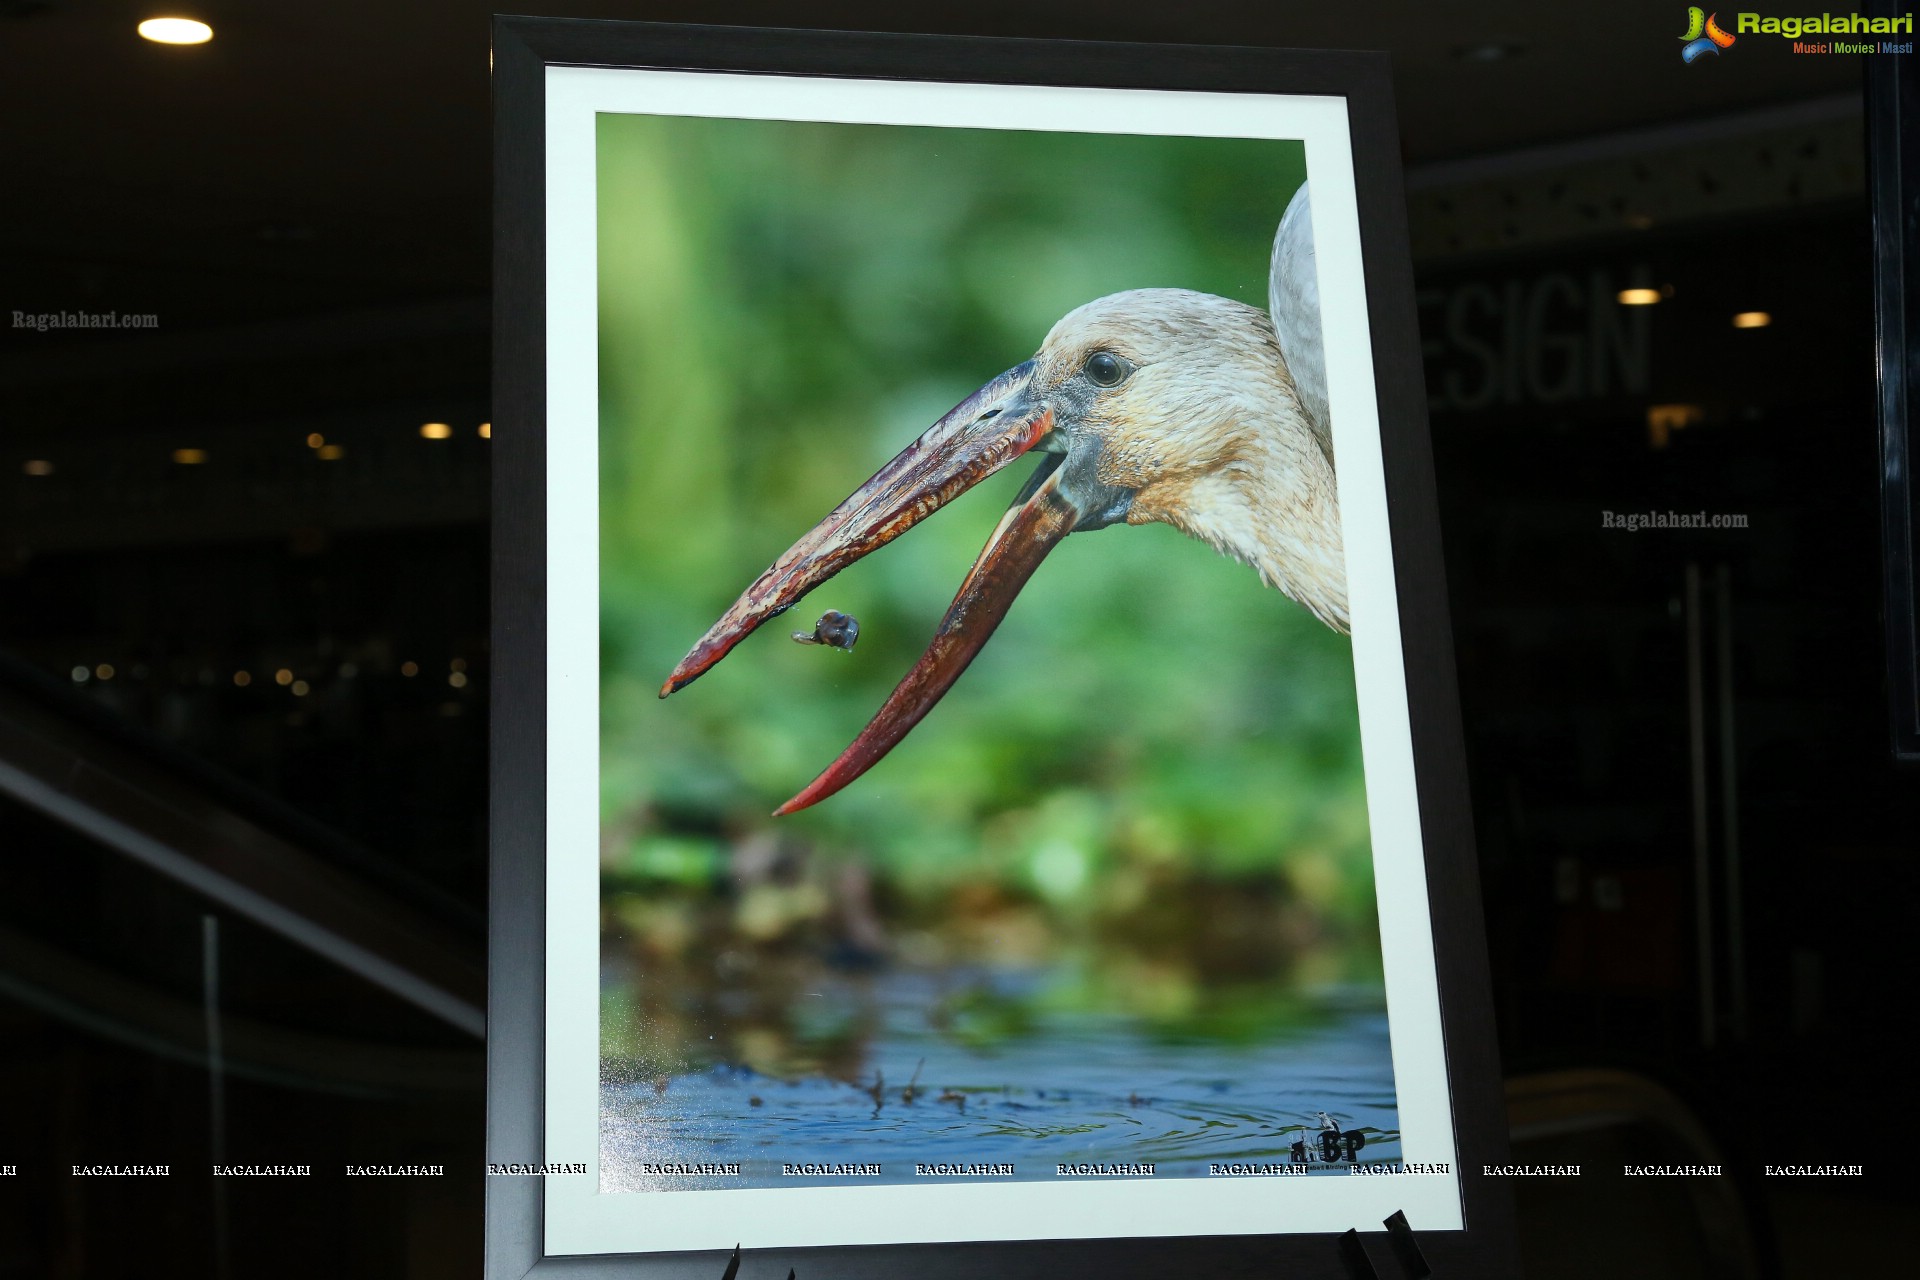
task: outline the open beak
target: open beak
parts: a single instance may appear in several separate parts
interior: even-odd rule
[[[1034,366],[1031,360],[998,376],[956,406],[853,493],[761,575],[679,663],[659,693],[664,698],[698,678],[762,623],[792,607],[809,591],[851,563],[883,545],[1038,444],[1053,427],[1052,411],[1029,392]],[[972,661],[1048,551],[1074,529],[1079,513],[1059,489],[1059,456],[1049,456],[1017,497],[973,567],[928,648],[859,737],[813,783],[775,812],[783,815],[813,805],[849,784],[882,758],[926,715]]]
[[[1014,599],[1050,550],[1075,529],[1080,513],[1060,491],[1059,455],[1049,455],[1000,521],[943,618],[926,651],[851,745],[813,782],[774,812],[780,817],[817,804],[853,782],[898,744],[959,678],[1005,616]]]
[[[1050,412],[1027,399],[1034,364],[1030,360],[996,377],[961,402],[877,472],[780,557],[735,602],[680,662],[659,691],[663,699],[700,677],[761,624],[794,606],[804,595],[858,559],[883,546],[957,496],[1032,448],[1051,428]]]

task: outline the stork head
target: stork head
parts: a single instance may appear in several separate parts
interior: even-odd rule
[[[762,623],[792,607],[808,592],[1026,452],[1042,458],[983,549],[926,651],[855,742],[818,779],[777,812],[807,808],[849,784],[907,735],[966,669],[1047,553],[1069,534],[1127,521],[1169,520],[1229,551],[1238,549],[1196,520],[1199,511],[1233,504],[1197,500],[1211,482],[1248,465],[1276,416],[1314,447],[1265,313],[1212,295],[1170,289],[1129,291],[1092,301],[1059,320],[1033,358],[999,375],[962,401],[854,492],[762,574],[681,661],[661,689],[663,699],[698,678]]]
[[[1027,395],[1052,414],[1051,430],[1035,447],[1059,456],[1060,490],[1078,513],[1077,531],[1123,521],[1135,524],[1164,519],[1218,544],[1228,542],[1206,526],[1208,508],[1219,505],[1207,491],[1264,467],[1267,453],[1288,454],[1314,438],[1265,312],[1221,297],[1173,288],[1118,293],[1089,302],[1060,319],[1035,356]]]

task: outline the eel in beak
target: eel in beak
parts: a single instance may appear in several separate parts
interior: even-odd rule
[[[955,407],[855,491],[761,575],[694,646],[664,683],[659,695],[665,698],[704,674],[758,626],[795,605],[807,593],[850,564],[894,539],[943,505],[1041,443],[1054,428],[1053,411],[1033,390],[1036,363],[1030,360],[994,378]],[[811,784],[776,810],[776,817],[810,807],[845,787],[887,754],[931,710],[981,650],[1045,555],[1081,522],[1081,511],[1062,489],[1061,453],[1049,453],[996,527],[924,653],[855,741]]]

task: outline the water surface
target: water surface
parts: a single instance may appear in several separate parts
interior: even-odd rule
[[[1288,1015],[1266,1032],[1223,1039],[1177,1032],[1126,1013],[1090,1011],[1048,999],[1062,977],[1054,972],[894,972],[861,978],[829,976],[807,991],[795,1018],[823,1029],[859,1026],[858,1062],[837,1079],[821,1072],[768,1074],[720,1056],[701,1069],[637,1078],[630,1065],[608,1064],[602,1090],[601,1178],[607,1191],[925,1182],[915,1164],[1014,1165],[1013,1180],[1054,1179],[1058,1164],[1153,1165],[1155,1178],[1207,1176],[1216,1164],[1287,1164],[1297,1138],[1317,1147],[1324,1113],[1344,1131],[1364,1134],[1363,1162],[1394,1162],[1400,1157],[1386,1015],[1377,986],[1288,993]],[[880,1175],[856,1179],[782,1175],[783,1165],[880,1164]],[[663,1177],[642,1165],[739,1164],[739,1177]],[[1342,1172],[1315,1162],[1312,1173]]]

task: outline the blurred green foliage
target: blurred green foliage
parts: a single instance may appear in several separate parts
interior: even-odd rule
[[[771,831],[821,857],[871,865],[887,902],[936,903],[958,887],[989,882],[1065,920],[1190,878],[1270,884],[1349,938],[1373,933],[1373,892],[1350,646],[1241,566],[1161,525],[1074,536],[1043,565],[990,645],[942,704],[883,764],[822,807],[777,822],[766,815],[839,753],[913,662],[1029,466],[1016,465],[828,584],[670,701],[655,697],[663,676],[750,580],[871,472],[982,381],[1031,354],[1056,319],[1083,301],[1128,288],[1179,285],[1264,306],[1270,237],[1305,168],[1299,143],[931,129],[601,115],[599,133],[603,816],[610,881],[694,889],[723,883],[734,849]],[[829,606],[858,616],[862,639],[852,655],[789,641]]]

